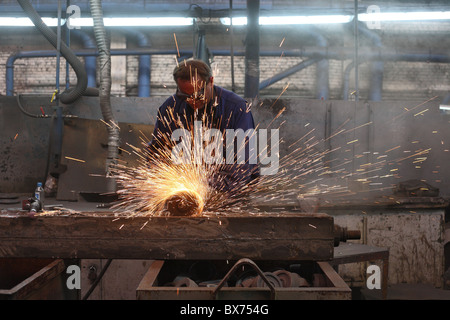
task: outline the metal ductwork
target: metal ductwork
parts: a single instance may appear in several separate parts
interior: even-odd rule
[[[150,85],[151,79],[151,55],[139,55],[138,80],[138,97],[151,97],[151,89]],[[127,33],[131,34],[136,40],[139,47],[144,49],[152,47],[148,38],[144,33],[140,31],[135,29],[130,28],[127,29]]]
[[[373,101],[382,101],[382,87],[384,71],[384,61],[372,61],[370,69],[371,69],[370,78],[369,93],[368,100]],[[358,26],[358,31],[362,33],[366,37],[371,40],[378,50],[382,50],[382,44],[381,39],[379,35],[371,31],[363,24],[359,23]]]
[[[320,100],[329,100],[329,61],[326,57],[317,61],[316,74],[316,98]],[[314,38],[318,47],[323,48],[327,50],[328,46],[328,42],[326,38],[316,30],[313,28],[308,28],[308,35]]]
[[[111,62],[110,47],[103,21],[103,14],[100,0],[90,0],[89,3],[90,4],[91,14],[94,21],[94,32],[99,54],[100,81],[99,100],[103,118],[107,125],[108,137],[108,153],[106,161],[107,192],[116,192],[116,183],[111,174],[111,167],[116,163],[118,155],[119,139],[119,128],[114,118],[111,106],[110,98],[111,86]]]
[[[82,96],[87,87],[87,77],[84,66],[72,51],[67,46],[63,41],[60,44],[61,55],[67,60],[74,70],[77,76],[77,83],[75,88],[66,90],[58,96],[59,100],[64,104],[68,104],[72,103]],[[35,26],[52,45],[56,48],[58,47],[57,35],[48,27],[44,23],[39,15],[28,1],[29,0],[18,0],[18,2]]]
[[[88,87],[96,88],[97,86],[96,72],[97,66],[97,58],[94,56],[86,56],[84,59],[86,73],[87,75]],[[83,45],[83,48],[88,49],[97,49],[96,44],[94,39],[88,34],[82,31],[75,29],[71,33],[80,39]]]
[[[206,39],[205,30],[199,28],[198,33],[198,39],[195,53],[194,58],[197,59],[204,61],[210,67],[210,63],[209,58],[210,54],[206,44]]]
[[[259,94],[259,81],[260,75],[259,64],[260,48],[259,25],[259,20],[260,0],[247,0],[247,33],[245,41],[245,82],[244,97],[252,99],[256,98]]]

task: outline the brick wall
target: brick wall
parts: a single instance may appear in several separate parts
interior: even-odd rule
[[[436,96],[443,97],[450,89],[450,65],[443,63],[411,62],[400,62],[386,62],[384,66],[383,95],[383,100],[401,100],[420,99],[427,100]],[[18,59],[15,64],[14,91],[20,93],[29,93],[50,94],[56,89],[56,58],[51,58]],[[261,91],[261,95],[277,97],[282,93],[284,88],[288,87],[283,96],[288,97],[315,98],[316,88],[316,66],[312,65],[276,83]],[[175,55],[153,55],[151,61],[151,95],[156,96],[165,96],[174,92],[175,88],[171,73],[176,64]],[[119,74],[119,83],[115,85],[112,94],[116,96],[137,96],[137,90],[138,56],[128,56],[126,57],[113,57],[120,61],[119,66],[115,65],[115,74]],[[301,62],[303,58],[286,56],[274,57],[261,56],[260,61],[260,81],[265,80]],[[344,69],[351,61],[329,60],[329,79],[330,99],[342,99]],[[231,58],[226,56],[217,56],[212,59],[212,65],[216,84],[231,89]],[[6,61],[11,54],[20,50],[37,50],[42,49],[36,45],[23,48],[23,37],[17,37],[9,36],[9,45],[5,46],[0,45],[0,74],[5,75],[6,71]],[[234,56],[234,69],[236,92],[242,95],[244,91],[244,75],[245,71],[244,56]],[[367,99],[369,87],[370,63],[364,63],[359,66],[359,87],[361,99]],[[65,59],[61,56],[60,67],[60,86],[64,90],[66,75],[66,66]],[[113,45],[117,48],[125,48],[126,37],[115,37]],[[6,83],[4,75],[0,80],[0,94],[6,95]],[[354,69],[350,74],[349,91],[354,91]],[[76,75],[69,67],[70,81],[71,85],[76,83]],[[15,48],[13,43],[17,43]]]

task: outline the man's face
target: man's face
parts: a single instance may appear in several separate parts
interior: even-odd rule
[[[211,77],[208,83],[198,78],[196,82],[194,79],[190,80],[186,80],[178,79],[177,82],[178,89],[177,90],[177,94],[180,98],[185,99],[188,104],[194,109],[200,109],[206,106],[212,98],[213,78]]]

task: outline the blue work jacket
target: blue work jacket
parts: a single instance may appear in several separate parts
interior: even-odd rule
[[[245,132],[249,129],[255,129],[254,119],[246,101],[235,93],[218,86],[214,86],[214,96],[207,106],[198,110],[196,115],[194,111],[184,100],[179,98],[175,94],[168,98],[159,108],[152,139],[149,145],[150,152],[158,152],[163,148],[172,149],[173,145],[169,143],[172,133],[177,129],[186,129],[191,130],[195,121],[202,121],[207,128],[219,129],[224,134],[227,129],[241,129]],[[228,164],[220,166],[220,171],[216,173],[222,177],[218,178],[217,176],[211,177],[211,182],[217,189],[229,191],[235,188],[241,188],[259,176],[258,166],[255,164],[249,164],[249,148],[247,143],[245,154],[245,164]],[[238,146],[235,146],[235,155],[237,155],[237,150]],[[226,156],[225,145],[223,155]]]

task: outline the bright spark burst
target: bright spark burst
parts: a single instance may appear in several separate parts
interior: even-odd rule
[[[363,152],[352,157],[332,158],[333,154],[344,151],[345,146],[331,148],[327,143],[336,136],[353,133],[358,129],[372,125],[372,121],[349,129],[343,128],[349,121],[348,119],[325,139],[315,137],[317,131],[313,128],[289,146],[287,154],[280,158],[279,171],[274,175],[261,176],[249,185],[243,185],[238,188],[232,188],[232,192],[214,189],[210,182],[221,175],[222,164],[197,164],[194,160],[187,164],[174,164],[171,159],[171,149],[175,143],[167,137],[161,143],[171,147],[163,147],[161,154],[155,154],[147,148],[148,138],[142,139],[143,148],[127,145],[139,159],[139,166],[130,168],[125,164],[117,164],[113,171],[118,187],[119,200],[112,208],[129,216],[159,216],[170,215],[165,205],[168,199],[177,193],[185,192],[197,199],[198,210],[196,215],[239,213],[247,212],[242,200],[247,200],[249,195],[261,203],[283,203],[287,200],[296,205],[308,198],[323,196],[338,196],[354,195],[355,191],[350,191],[349,182],[378,188],[356,190],[356,193],[364,193],[369,191],[391,189],[393,184],[385,185],[383,181],[398,176],[399,170],[398,165],[409,158],[418,163],[424,163],[431,149],[420,149],[407,156],[390,159],[395,151],[401,151],[401,145],[394,146],[382,152]],[[181,125],[181,121],[169,112],[169,119],[162,119],[166,124],[175,121]],[[270,123],[268,127],[285,112],[287,108],[282,108]],[[202,120],[205,128],[212,127],[205,116]],[[376,161],[364,161],[365,157],[375,156]],[[346,144],[356,144],[359,139],[354,139]],[[407,109],[408,113],[421,105]],[[422,116],[428,109],[418,113]],[[364,163],[354,164],[358,159]],[[287,85],[283,90],[282,94],[287,90]],[[221,119],[222,122],[230,119]],[[310,122],[303,126],[308,127]],[[251,209],[258,211],[257,207]]]
[[[113,176],[118,185],[118,191],[119,201],[112,206],[115,211],[124,213],[128,216],[163,216],[170,215],[167,205],[168,200],[182,192],[194,201],[197,208],[195,215],[201,215],[207,212],[215,212],[231,207],[233,203],[239,202],[247,193],[251,189],[244,186],[239,192],[224,191],[212,187],[211,182],[221,185],[226,176],[220,175],[223,164],[217,164],[197,163],[195,151],[191,155],[189,161],[176,164],[172,159],[172,148],[177,144],[167,136],[163,136],[163,140],[159,142],[160,146],[159,152],[154,152],[148,148],[149,140],[141,138],[143,147],[141,148],[127,144],[133,154],[138,157],[138,167],[130,167],[125,164],[117,163],[112,170]],[[163,119],[167,124],[175,120],[182,128],[182,124],[173,113],[169,112],[170,119]],[[203,117],[204,130],[212,125],[207,118]],[[194,145],[194,134],[191,130],[191,143],[181,141],[187,145]],[[235,181],[236,187],[242,181]],[[231,190],[238,189],[232,184]]]

